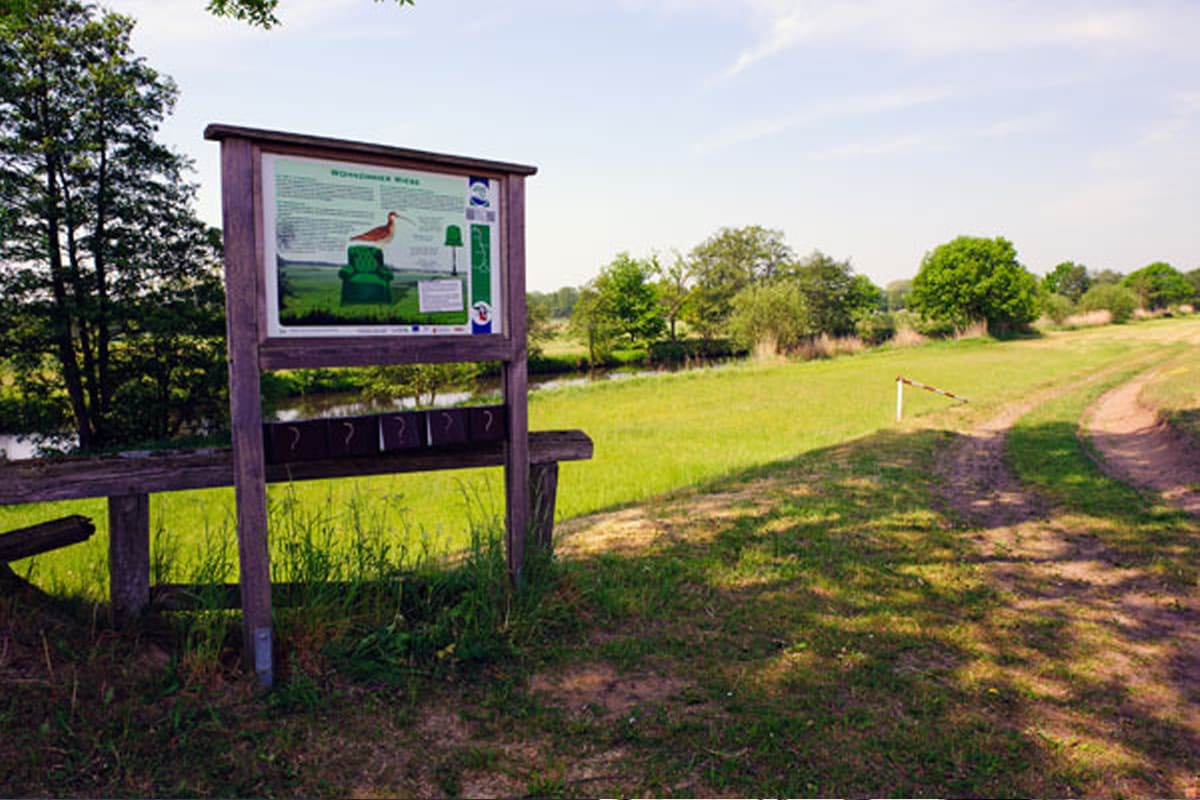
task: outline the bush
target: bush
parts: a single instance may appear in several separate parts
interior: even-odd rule
[[[1075,305],[1070,298],[1060,294],[1050,294],[1042,300],[1042,313],[1057,325],[1061,325],[1075,311]]]
[[[1138,305],[1138,298],[1132,290],[1115,284],[1103,283],[1092,286],[1081,298],[1079,304],[1079,310],[1084,312],[1102,310],[1110,311],[1113,323],[1123,323],[1129,320]]]
[[[651,344],[647,350],[647,362],[653,364],[683,364],[691,362],[725,359],[746,355],[748,351],[746,348],[735,345],[731,339],[694,339],[670,341],[661,341]]]
[[[895,335],[897,328],[895,315],[888,313],[876,313],[860,318],[856,323],[856,329],[858,336],[870,345],[877,345],[889,340]]]
[[[730,325],[733,340],[739,345],[753,350],[761,342],[774,340],[778,353],[795,349],[803,337],[811,332],[807,302],[800,288],[794,282],[779,282],[768,284],[751,284],[740,291],[733,298]]]

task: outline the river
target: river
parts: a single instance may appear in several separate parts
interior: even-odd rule
[[[355,415],[414,407],[412,398],[398,399],[389,404],[374,403],[363,398],[356,392],[322,393],[286,398],[277,409],[273,418],[278,421]],[[560,387],[582,385],[591,382],[615,380],[659,374],[665,370],[618,369],[597,370],[589,375],[576,373],[554,375],[530,376],[529,385],[531,393]],[[446,392],[438,395],[433,405],[437,407],[455,406],[488,397],[496,397],[500,392],[500,381],[497,377],[480,379],[473,391]],[[0,459],[18,460],[37,456],[37,443],[21,435],[0,433]],[[70,446],[70,437],[60,437],[56,443],[61,447]],[[719,362],[703,368],[715,368],[721,366]]]

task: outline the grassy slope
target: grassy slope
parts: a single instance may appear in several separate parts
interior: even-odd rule
[[[1133,352],[1152,347],[1160,336],[1197,326],[1195,321],[1168,321],[1050,336],[1045,339],[1002,343],[980,340],[939,343],[908,350],[879,351],[830,361],[766,366],[748,365],[602,383],[536,395],[529,406],[532,429],[581,428],[594,438],[597,456],[590,462],[564,464],[560,478],[559,515],[569,517],[639,501],[663,492],[843,441],[894,425],[895,375],[901,374],[966,395],[972,403],[955,411],[966,416],[980,414],[1045,382],[1088,371]],[[502,516],[502,479],[498,469],[421,475],[375,477],[273,487],[269,493],[276,509],[295,504],[336,527],[353,525],[402,547],[454,548],[466,543],[469,519],[495,519]],[[232,489],[163,494],[152,497],[152,524],[161,531],[156,548],[163,579],[186,580],[216,542],[225,546],[233,540]],[[85,513],[95,519],[101,532],[86,544],[38,559],[34,575],[42,586],[101,596],[107,584],[103,500],[0,508],[0,531],[69,513]],[[947,399],[912,389],[906,393],[906,416],[947,408]]]
[[[0,751],[4,794],[107,795],[504,795],[867,796],[1183,795],[1188,788],[1171,777],[1194,766],[1196,733],[1171,718],[1171,709],[1129,704],[1120,686],[1094,679],[1112,641],[1080,638],[1060,621],[1016,616],[993,586],[970,538],[937,509],[930,477],[951,433],[968,408],[892,429],[885,408],[860,424],[889,428],[833,444],[812,443],[837,431],[797,434],[799,422],[755,431],[760,450],[739,456],[752,463],[679,479],[699,483],[601,517],[563,541],[563,556],[521,604],[480,596],[444,615],[455,630],[438,634],[420,603],[401,614],[353,606],[280,611],[279,632],[289,656],[283,686],[266,700],[251,700],[225,657],[197,658],[197,645],[178,645],[152,629],[119,636],[90,624],[86,608],[44,622],[11,599],[0,604],[6,637]],[[1074,438],[1074,422],[1096,387],[1053,403],[1023,419],[1013,437],[1013,461],[1024,479],[1045,488],[1064,508],[1175,586],[1194,586],[1195,524],[1154,508],[1097,473]],[[979,402],[1006,377],[1026,387],[1154,347],[1149,339],[1168,328],[1141,326],[1110,334],[1001,345],[968,344],[801,367],[782,367],[676,380],[761,389],[776,409],[790,408],[773,385],[853,384],[860,372],[887,381],[902,360],[913,376],[934,383],[956,375]],[[581,392],[606,436],[619,437],[619,391]],[[808,417],[832,427],[857,406],[835,385]],[[499,607],[489,638],[475,622],[490,604]],[[1069,712],[1075,733],[1060,737],[1056,724]],[[642,481],[654,469],[629,459]],[[1154,553],[1161,536],[1177,547]]]
[[[1195,350],[1191,358],[1183,359],[1160,374],[1156,380],[1146,386],[1139,398],[1149,406],[1158,410],[1161,416],[1193,437],[1200,441],[1200,363],[1195,359]]]

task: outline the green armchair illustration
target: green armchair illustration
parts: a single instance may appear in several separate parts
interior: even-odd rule
[[[390,304],[392,300],[391,285],[394,274],[393,270],[384,265],[382,250],[378,247],[362,245],[351,245],[347,251],[347,265],[338,270],[338,276],[342,282],[340,305],[365,304]]]

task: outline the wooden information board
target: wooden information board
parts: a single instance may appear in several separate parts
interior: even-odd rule
[[[506,543],[510,578],[520,585],[530,504],[525,287],[524,178],[537,172],[534,167],[311,136],[215,124],[205,128],[205,139],[220,141],[233,457],[245,654],[263,686],[273,684],[273,634],[260,376],[262,370],[416,363],[498,361],[503,365]]]

